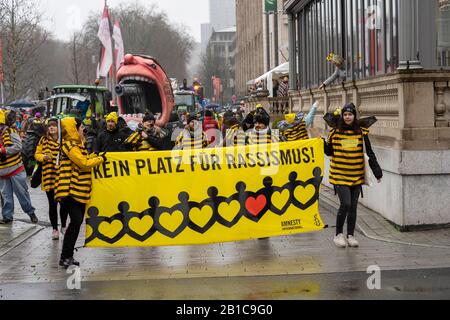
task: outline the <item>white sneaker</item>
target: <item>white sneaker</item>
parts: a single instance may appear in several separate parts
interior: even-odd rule
[[[334,237],[334,242],[337,247],[341,248],[345,248],[347,246],[347,242],[343,234],[342,233]]]
[[[356,240],[354,236],[349,235],[347,239],[348,243],[348,246],[351,247],[359,247],[359,244],[357,240]]]

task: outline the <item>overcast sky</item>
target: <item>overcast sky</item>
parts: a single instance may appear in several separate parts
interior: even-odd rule
[[[91,11],[97,12],[100,19],[104,5],[104,0],[40,0],[41,4],[41,9],[47,12],[47,21],[43,24],[59,39],[68,40],[73,32],[79,30],[89,15]],[[179,25],[182,24],[186,26],[189,32],[198,43],[201,39],[201,24],[209,22],[209,4],[208,0],[108,0],[108,5],[113,8],[117,6],[121,3],[133,3],[137,2],[144,5],[156,4],[161,10],[166,12],[171,23]]]

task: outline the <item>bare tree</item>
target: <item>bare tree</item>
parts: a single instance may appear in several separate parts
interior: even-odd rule
[[[40,65],[37,60],[39,48],[47,41],[49,34],[40,26],[42,13],[37,10],[36,2],[29,0],[0,0],[0,9],[3,17],[0,21],[0,33],[4,36],[5,52],[5,57],[4,70],[6,83],[7,101],[21,97],[31,96],[38,86],[42,86],[38,83],[44,80],[44,66]]]
[[[0,36],[3,40],[6,99],[10,101],[19,98],[36,97],[40,89],[64,83],[93,84],[96,78],[96,70],[101,44],[97,36],[100,17],[98,13],[92,14],[87,20],[81,32],[74,34],[70,41],[65,43],[54,39],[40,24],[44,16],[37,8],[36,1],[28,0],[0,0]],[[187,66],[194,44],[192,37],[188,34],[183,26],[175,26],[170,23],[166,14],[159,11],[155,5],[148,7],[136,3],[118,7],[112,12],[113,16],[120,21],[124,43],[126,53],[143,54],[155,57],[166,70],[170,77],[185,78],[187,74]]]
[[[114,18],[120,21],[122,34],[124,42],[125,53],[144,54],[155,57],[158,61],[163,66],[170,77],[183,78],[187,76],[187,66],[194,43],[193,39],[185,30],[184,26],[174,26],[169,23],[166,13],[159,12],[156,6],[145,7],[137,3],[124,6],[123,5],[113,10],[112,14]],[[100,44],[97,35],[99,24],[98,14],[90,16],[83,29],[84,40],[83,41],[83,48],[89,48],[91,55],[98,55]]]

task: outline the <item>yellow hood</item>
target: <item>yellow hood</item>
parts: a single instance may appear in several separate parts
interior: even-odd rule
[[[0,110],[0,125],[2,125],[6,124],[6,112],[2,110]]]
[[[111,120],[115,122],[117,125],[118,121],[118,116],[116,112],[111,112],[113,113],[108,114],[105,119],[107,121],[111,121]]]
[[[286,122],[289,124],[295,123],[294,122],[296,118],[296,114],[286,114],[285,117]]]
[[[77,130],[75,118],[65,118],[61,121],[61,125],[63,134],[63,139],[68,141],[81,142],[81,139]]]

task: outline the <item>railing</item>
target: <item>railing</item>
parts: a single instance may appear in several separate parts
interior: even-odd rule
[[[290,98],[288,97],[279,98],[261,97],[250,97],[246,102],[246,109],[247,113],[255,110],[256,106],[260,104],[266,109],[273,119],[281,118],[284,117],[284,114],[291,112],[292,108],[291,107]]]

